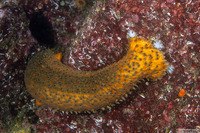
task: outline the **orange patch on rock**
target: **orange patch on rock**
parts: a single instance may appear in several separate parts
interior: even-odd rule
[[[183,89],[181,89],[178,94],[179,97],[183,97],[185,94],[185,90]]]

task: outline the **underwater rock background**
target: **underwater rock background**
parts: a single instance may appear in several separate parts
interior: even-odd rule
[[[200,64],[200,9],[198,0],[188,1],[174,0],[160,1],[148,0],[144,1],[140,0],[135,1],[131,0],[93,1],[85,0],[86,6],[77,4],[75,0],[64,1],[60,0],[54,0],[50,1],[44,0],[3,0],[0,4],[0,83],[0,132],[66,132],[167,132],[171,131],[174,132],[178,129],[200,129],[200,110],[199,106],[200,96],[200,76],[199,72]],[[152,41],[154,45],[164,53],[169,65],[167,73],[161,80],[155,81],[141,81],[136,89],[121,103],[110,110],[100,111],[94,114],[71,114],[67,112],[45,107],[36,107],[35,101],[27,91],[24,82],[24,73],[27,63],[36,52],[56,46],[66,48],[68,52],[66,54],[63,62],[78,70],[96,70],[102,68],[119,60],[124,55],[125,51],[122,44],[127,42],[127,37],[136,34]],[[182,98],[178,97],[179,89],[184,89],[187,93]]]

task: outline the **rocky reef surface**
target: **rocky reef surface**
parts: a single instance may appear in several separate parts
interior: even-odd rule
[[[199,105],[200,97],[200,40],[200,2],[197,0],[186,1],[176,0],[163,0],[159,1],[153,0],[109,0],[111,1],[99,0],[94,1],[86,0],[71,0],[67,1],[61,0],[1,0],[0,5],[0,87],[0,132],[96,132],[174,132],[183,129],[193,129],[200,130],[200,109]],[[145,80],[138,84],[136,89],[121,103],[107,110],[89,114],[88,113],[76,114],[58,110],[47,107],[36,107],[35,101],[27,91],[24,82],[24,73],[28,61],[38,52],[42,50],[54,47],[63,48],[67,51],[62,62],[78,70],[87,71],[97,70],[107,66],[121,59],[126,52],[124,45],[130,36],[140,36],[151,41],[153,45],[164,53],[165,57],[169,64],[167,74],[161,79],[157,81],[151,81]],[[182,88],[187,93],[182,98],[177,95]]]

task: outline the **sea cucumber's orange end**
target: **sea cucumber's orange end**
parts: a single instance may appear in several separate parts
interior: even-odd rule
[[[54,57],[56,57],[60,62],[62,58],[62,53],[57,53],[59,54],[55,54]]]
[[[149,41],[144,39],[140,37],[133,37],[131,38],[130,39],[130,43],[129,41],[130,49],[131,51],[135,51],[141,54],[138,54],[137,58],[140,60],[138,61],[139,65],[141,66],[139,67],[144,69],[146,74],[147,74],[147,77],[144,78],[148,78],[154,80],[158,79],[165,75],[165,71],[167,70],[167,62],[164,57],[163,53],[153,47],[153,46]]]
[[[185,94],[185,90],[183,89],[181,89],[178,94],[179,97],[183,97]]]

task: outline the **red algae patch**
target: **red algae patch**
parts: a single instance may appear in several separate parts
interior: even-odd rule
[[[109,107],[117,102],[121,101],[134,86],[138,81],[144,78],[154,79],[158,79],[164,75],[167,67],[167,64],[162,53],[151,45],[149,41],[138,37],[134,37],[129,40],[129,49],[126,54],[122,59],[115,63],[109,66],[96,71],[79,71],[65,65],[61,63],[61,53],[57,54],[52,51],[54,50],[46,50],[37,54],[37,55],[32,58],[28,64],[25,74],[25,83],[28,90],[34,98],[44,105],[63,110],[70,111],[80,112],[87,111],[93,111],[107,107]]]

